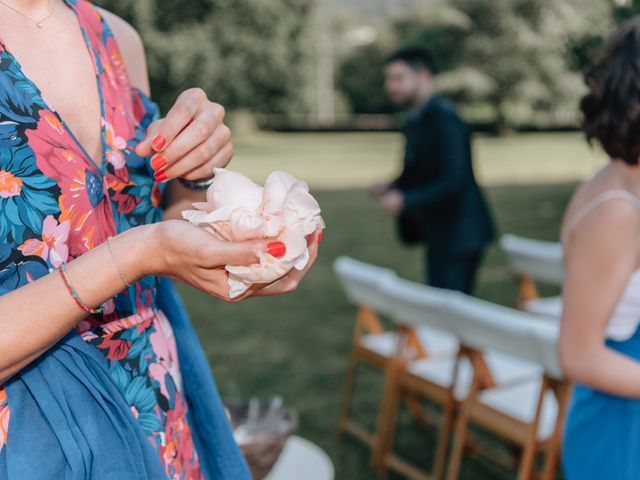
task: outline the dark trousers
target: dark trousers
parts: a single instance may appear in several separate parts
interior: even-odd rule
[[[453,252],[431,246],[427,248],[426,259],[427,276],[429,285],[434,287],[460,291],[467,294],[472,294],[476,278],[476,274],[481,262],[483,255],[483,248],[476,250],[465,252]]]

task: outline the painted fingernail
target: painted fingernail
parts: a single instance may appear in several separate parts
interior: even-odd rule
[[[165,148],[167,143],[165,138],[164,137],[160,135],[156,135],[152,141],[152,146],[155,151],[160,151],[164,149]]]
[[[318,233],[317,240],[318,245],[320,244],[323,238],[323,232],[322,230]]]
[[[154,174],[154,178],[156,181],[161,183],[166,181],[168,178],[167,174],[163,171],[159,171]]]
[[[161,155],[156,155],[156,156],[152,158],[150,163],[152,168],[156,171],[160,170],[167,165],[167,160]]]
[[[286,246],[283,242],[277,241],[279,242],[272,242],[267,245],[267,253],[272,256],[276,258],[283,258],[286,253]]]

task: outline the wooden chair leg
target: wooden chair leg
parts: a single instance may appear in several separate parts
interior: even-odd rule
[[[417,421],[423,425],[428,425],[429,422],[421,405],[419,399],[417,395],[413,393],[409,393],[403,398],[411,414]]]
[[[531,480],[534,467],[534,463],[536,454],[536,444],[535,439],[531,440],[531,438],[524,447],[520,459],[520,463],[517,480]]]
[[[456,405],[455,401],[452,397],[444,407],[443,414],[435,456],[433,471],[433,480],[442,480],[444,473],[447,452],[455,417]]]
[[[458,480],[460,469],[464,454],[465,446],[467,442],[469,415],[469,411],[470,405],[465,401],[461,406],[459,414],[455,424],[453,442],[446,479],[449,480]]]
[[[570,385],[566,384],[562,384],[554,387],[554,392],[558,401],[559,406],[554,433],[548,445],[545,457],[544,469],[540,480],[554,480],[559,461],[562,437],[562,429],[568,405],[571,389]]]
[[[352,394],[356,368],[358,364],[358,357],[352,352],[348,363],[339,412],[339,415],[337,427],[337,432],[338,436],[342,435],[347,429],[348,418],[351,405]]]
[[[386,370],[385,379],[385,383],[377,421],[372,457],[373,465],[379,475],[384,476],[387,470],[387,457],[392,449],[394,443],[398,414],[400,406],[401,392],[398,380],[401,367],[397,362],[392,360]]]

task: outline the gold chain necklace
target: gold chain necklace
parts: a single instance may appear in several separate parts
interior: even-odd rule
[[[55,0],[52,1],[50,10],[46,16],[40,20],[36,20],[32,18],[13,6],[1,0],[0,0],[0,4],[1,4],[17,13],[22,16],[35,23],[38,28],[43,28],[44,24],[53,14],[55,10]]]

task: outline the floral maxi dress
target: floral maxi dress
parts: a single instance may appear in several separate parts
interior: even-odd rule
[[[137,156],[133,148],[143,139],[146,127],[158,114],[157,106],[139,90],[132,87],[113,35],[104,20],[89,2],[82,0],[66,0],[66,5],[75,12],[89,53],[93,60],[100,97],[102,117],[102,163],[100,168],[90,157],[60,116],[48,106],[36,85],[25,75],[16,59],[0,39],[0,294],[8,293],[45,275],[127,229],[161,220],[161,188],[154,180],[148,159]],[[108,361],[111,376],[164,465],[169,479],[198,479],[202,477],[189,423],[172,327],[156,304],[158,277],[146,277],[106,302],[103,314],[87,316],[76,328],[84,340],[94,346]],[[10,442],[11,398],[0,384],[0,464],[4,448]]]

